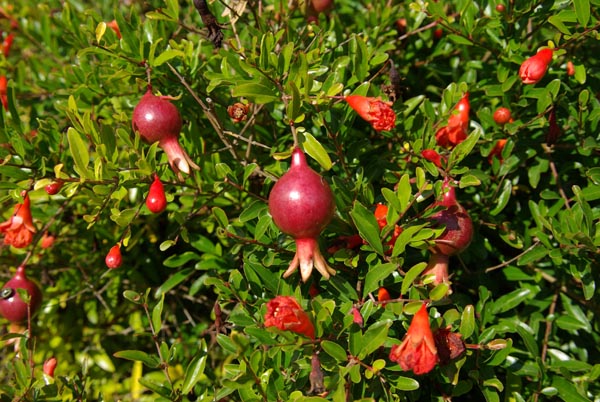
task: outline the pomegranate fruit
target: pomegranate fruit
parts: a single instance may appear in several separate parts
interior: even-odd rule
[[[164,187],[157,174],[154,174],[154,179],[150,187],[148,195],[146,199],[146,205],[150,211],[156,214],[161,212],[165,210],[167,205],[167,200],[165,194]]]
[[[122,255],[120,249],[120,244],[116,244],[110,249],[105,258],[105,262],[106,266],[110,269],[115,269],[121,266],[122,262]]]
[[[62,187],[64,183],[62,180],[58,180],[51,183],[45,186],[45,190],[48,195],[55,195],[59,192]]]
[[[296,242],[296,255],[282,277],[286,278],[299,268],[302,280],[306,282],[310,276],[314,266],[326,279],[335,274],[335,270],[329,267],[320,251],[317,239],[322,230],[327,226],[333,217],[335,210],[335,204],[332,192],[327,182],[317,173],[308,166],[304,153],[300,148],[296,147],[293,151],[290,169],[277,182],[269,194],[269,210],[274,222],[282,232],[293,237]]]
[[[511,121],[512,118],[511,113],[509,109],[505,107],[500,107],[493,113],[493,118],[496,124],[501,125],[503,125]]]
[[[179,137],[182,126],[182,120],[178,110],[166,97],[153,95],[150,88],[148,90],[134,109],[132,119],[133,130],[139,132],[142,139],[148,143],[158,142],[159,145],[167,155],[169,163],[172,168],[180,180],[182,180],[181,172],[189,174],[191,168],[196,170],[200,169],[191,159],[179,143]]]
[[[12,322],[21,322],[27,320],[28,316],[28,307],[32,316],[41,305],[42,297],[41,291],[35,283],[27,278],[24,265],[20,265],[17,269],[14,275],[3,287],[0,291],[0,315]],[[23,301],[19,295],[17,289],[24,289],[29,295],[30,299],[28,304]]]
[[[333,6],[334,0],[311,0],[312,8],[318,13],[327,11],[329,9]]]
[[[451,186],[448,179],[445,179],[442,187],[443,193],[442,200],[434,203],[433,207],[441,206],[445,208],[435,214],[430,218],[435,222],[444,226],[445,230],[440,237],[435,240],[435,244],[431,249],[431,255],[428,265],[423,274],[424,275],[434,275],[433,282],[435,284],[447,283],[449,278],[448,269],[448,265],[449,257],[465,250],[471,242],[473,235],[473,229],[472,220],[464,208],[460,205],[456,199],[455,188]]]

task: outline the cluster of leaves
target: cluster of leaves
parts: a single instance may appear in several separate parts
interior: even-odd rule
[[[599,305],[596,290],[600,230],[599,79],[598,0],[511,2],[498,12],[495,1],[415,2],[336,0],[333,8],[308,24],[302,0],[217,0],[205,2],[223,28],[223,47],[215,48],[193,3],[173,0],[90,5],[76,0],[29,3],[17,0],[1,9],[18,22],[10,56],[0,58],[0,75],[9,77],[6,93],[8,109],[0,111],[0,199],[3,217],[8,218],[22,191],[28,189],[39,238],[47,229],[57,237],[52,248],[0,249],[1,277],[8,279],[13,268],[27,261],[28,275],[42,283],[44,304],[24,333],[2,337],[0,400],[261,400],[265,401],[486,399],[588,401],[600,393]],[[293,254],[294,240],[281,234],[269,215],[266,200],[274,181],[285,172],[295,137],[333,189],[338,213],[321,238],[330,265],[339,272],[327,282],[318,276],[303,285],[297,276],[281,279]],[[451,260],[453,294],[421,282],[432,241],[442,233],[426,220],[445,176],[457,182],[459,199],[474,221],[476,234],[468,250]],[[184,120],[181,144],[202,169],[179,181],[158,146],[144,144],[131,128],[131,114],[150,78],[154,91],[173,96]],[[459,332],[468,346],[466,354],[426,375],[416,376],[388,360],[389,349],[405,335],[411,316],[424,300],[430,303],[431,326]],[[314,320],[316,340],[264,327],[265,302],[279,295],[294,295]],[[398,123],[392,131],[376,132],[341,99],[350,93],[393,100]],[[435,134],[464,93],[470,92],[471,120],[467,139],[451,150],[436,146]],[[523,86],[518,77],[519,64],[549,42],[557,48],[548,73],[539,84]],[[169,204],[164,213],[154,215],[143,204],[155,171],[164,183]],[[318,353],[326,393],[310,396],[311,358]],[[104,264],[105,255],[116,242],[122,242],[123,266],[109,272]],[[491,117],[498,106],[511,108],[513,121],[499,127]],[[232,120],[226,110],[237,101],[249,105],[247,119]],[[378,202],[388,205],[387,225],[381,231],[372,211]],[[41,364],[51,355],[58,359],[55,379],[42,377]],[[441,168],[420,156],[423,149],[435,149],[447,159]],[[339,248],[339,239],[359,234],[365,243],[356,249]],[[43,187],[59,179],[65,183],[58,195],[48,196]],[[498,139],[508,139],[500,158],[487,158]],[[554,112],[561,135],[549,139],[549,113]],[[389,253],[385,245],[396,224],[403,228]],[[386,287],[394,298],[379,304],[375,291]],[[573,77],[564,68],[568,60],[576,65]],[[364,325],[358,325],[351,311],[359,310]],[[121,37],[106,23],[115,20]]]

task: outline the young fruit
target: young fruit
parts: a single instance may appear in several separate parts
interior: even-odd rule
[[[48,195],[55,195],[59,192],[62,187],[64,183],[62,180],[57,180],[45,186],[45,190]]]
[[[448,283],[449,279],[448,268],[449,257],[465,250],[471,242],[473,235],[473,227],[471,218],[466,211],[457,201],[454,187],[451,187],[448,179],[445,179],[442,188],[444,192],[442,200],[434,203],[433,207],[441,206],[445,208],[430,218],[437,223],[443,225],[445,229],[441,236],[435,240],[435,244],[431,249],[431,256],[427,267],[423,273],[424,276],[429,275],[433,275],[432,283],[436,285],[443,283]]]
[[[326,11],[332,7],[334,2],[334,0],[311,0],[312,6],[313,9],[317,12],[322,12]]]
[[[165,210],[167,205],[167,200],[165,194],[164,187],[157,174],[154,174],[154,178],[153,182],[150,187],[148,195],[146,199],[146,205],[151,212],[157,214]]]
[[[25,271],[25,266],[21,265],[17,269],[14,275],[3,287],[0,291],[0,315],[11,322],[22,322],[28,319],[28,307],[32,316],[37,310],[41,304],[42,298],[42,294],[38,286],[32,281],[27,278]],[[23,289],[30,295],[29,304],[25,303],[21,298],[17,289]]]
[[[296,147],[293,151],[290,169],[277,182],[269,195],[269,210],[274,222],[282,232],[291,236],[296,240],[296,255],[283,275],[284,279],[290,276],[299,266],[302,280],[306,282],[310,276],[314,266],[326,279],[335,274],[334,270],[328,266],[319,248],[317,239],[322,230],[326,227],[333,217],[335,210],[335,205],[333,195],[329,186],[323,178],[308,166],[304,153],[300,148]]]
[[[495,123],[499,125],[503,125],[511,121],[512,118],[511,113],[509,109],[505,107],[500,107],[494,112],[493,117]]]
[[[191,159],[179,143],[179,137],[182,126],[182,121],[178,110],[167,98],[153,95],[150,89],[146,92],[134,109],[132,119],[133,130],[139,132],[142,139],[148,143],[152,143],[157,142],[167,155],[170,165],[181,181],[183,179],[180,172],[190,174],[190,168],[198,170],[200,169]]]
[[[120,244],[116,244],[110,249],[105,258],[105,262],[106,266],[110,269],[115,269],[121,266],[122,262],[122,255],[120,249]]]

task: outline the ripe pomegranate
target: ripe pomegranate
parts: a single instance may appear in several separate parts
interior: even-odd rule
[[[269,210],[274,222],[282,232],[291,236],[296,240],[296,255],[283,275],[284,279],[290,276],[299,266],[302,280],[306,282],[310,276],[314,266],[326,279],[335,274],[335,270],[329,267],[320,251],[317,240],[319,235],[332,219],[335,211],[335,205],[333,195],[327,182],[317,173],[308,166],[304,153],[300,148],[296,147],[293,151],[290,169],[278,180],[271,191],[269,198]]]
[[[0,315],[12,322],[21,322],[27,320],[28,316],[28,304],[23,301],[19,295],[17,289],[25,289],[30,296],[29,305],[30,312],[32,316],[41,305],[42,298],[42,294],[38,286],[32,281],[27,278],[24,265],[20,265],[17,269],[14,275],[3,287],[0,291]]]
[[[146,205],[150,211],[156,214],[164,211],[167,205],[167,200],[165,194],[164,187],[157,174],[154,174],[154,180],[150,187],[148,195],[146,199]]]
[[[429,263],[423,275],[435,275],[433,284],[448,283],[448,265],[449,257],[465,250],[471,242],[473,235],[473,229],[472,220],[464,208],[460,205],[456,199],[455,188],[450,185],[449,179],[445,179],[442,188],[444,192],[442,200],[434,203],[433,207],[441,206],[445,208],[435,214],[430,218],[435,222],[444,226],[445,230],[442,235],[435,240],[435,244],[432,248]]]
[[[493,117],[495,123],[499,125],[503,125],[511,121],[512,118],[511,113],[509,109],[505,107],[500,107],[494,112]]]
[[[182,121],[178,110],[172,103],[168,101],[168,97],[158,96],[153,95],[150,87],[134,109],[132,119],[133,130],[138,132],[143,140],[149,143],[157,142],[167,155],[170,165],[181,181],[183,179],[180,172],[190,174],[190,168],[198,170],[200,169],[191,159],[185,151],[180,145],[178,140],[182,126]]]
[[[122,255],[120,249],[120,244],[116,244],[110,249],[105,258],[105,262],[106,266],[110,269],[115,269],[121,266],[122,262]]]

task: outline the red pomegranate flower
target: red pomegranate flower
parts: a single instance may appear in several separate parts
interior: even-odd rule
[[[395,126],[396,115],[391,108],[392,102],[383,102],[380,98],[366,97],[358,95],[351,95],[345,97],[346,102],[365,120],[370,123],[375,130],[379,131],[388,130],[392,130]]]
[[[468,132],[470,107],[469,94],[467,91],[457,104],[448,120],[448,124],[444,127],[440,128],[435,134],[437,143],[439,146],[452,148],[465,140]]]
[[[540,81],[545,75],[553,56],[553,49],[546,48],[538,51],[536,55],[532,56],[523,62],[519,70],[519,75],[524,84],[534,84]]]
[[[307,314],[301,307],[294,297],[288,296],[277,296],[267,303],[267,311],[265,315],[265,327],[275,327],[281,330],[288,330],[308,337],[314,340],[314,327]]]
[[[4,244],[13,246],[16,248],[23,248],[28,246],[32,241],[33,235],[36,231],[32,218],[30,207],[30,201],[29,197],[26,193],[25,195],[23,204],[17,204],[14,208],[13,216],[7,221],[1,224],[0,225],[0,232],[5,234]]]
[[[432,149],[425,149],[421,151],[421,156],[427,160],[435,164],[436,166],[441,168],[441,166],[442,156],[436,151]]]
[[[0,101],[5,110],[8,110],[7,84],[8,84],[6,76],[2,75],[1,77],[0,75]]]
[[[424,374],[430,372],[438,362],[438,353],[430,326],[428,312],[425,304],[423,304],[420,309],[414,316],[407,333],[403,341],[400,345],[394,345],[391,350],[390,355],[390,360],[399,363],[404,371],[412,370],[417,375]]]

